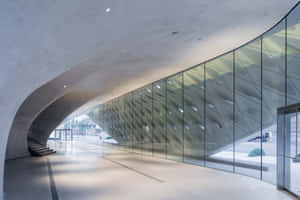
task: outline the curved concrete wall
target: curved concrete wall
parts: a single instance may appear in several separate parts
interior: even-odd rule
[[[234,0],[220,2],[216,0],[210,1],[181,1],[177,0],[157,1],[138,1],[132,0],[125,2],[120,0],[112,2],[107,0],[85,2],[77,0],[71,2],[65,1],[48,1],[38,2],[34,1],[18,2],[5,0],[1,5],[0,10],[1,15],[0,22],[2,26],[0,54],[2,65],[0,76],[0,109],[2,114],[0,118],[0,125],[2,129],[0,136],[0,195],[2,192],[5,155],[9,132],[11,134],[7,149],[10,158],[26,155],[26,136],[28,129],[35,118],[53,102],[66,93],[70,92],[79,85],[84,88],[94,87],[101,96],[103,101],[188,67],[238,46],[261,33],[282,17],[296,1],[292,0],[284,1],[276,0],[265,2],[257,0],[251,2],[244,0],[240,1]],[[77,75],[81,77],[73,82],[67,78],[63,78],[61,82],[56,82],[54,78],[79,68],[84,69]],[[91,75],[84,74],[84,70],[92,69],[97,67],[97,74],[90,70]],[[107,7],[112,8],[110,13],[104,12]],[[67,91],[62,88],[64,84],[68,85]],[[90,81],[96,84],[90,85]]]
[[[49,106],[41,113],[39,115],[32,124],[30,128],[30,133],[29,131],[28,137],[34,139],[40,143],[46,145],[48,138],[50,134],[68,115],[88,101],[92,98],[98,94],[86,91],[78,90],[79,91],[74,91],[66,95],[59,99]]]

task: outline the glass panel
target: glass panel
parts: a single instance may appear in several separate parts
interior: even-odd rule
[[[143,147],[144,153],[153,155],[152,154],[152,84],[149,85],[143,88],[142,101],[142,110],[143,108],[142,115],[142,129],[144,137],[143,143]]]
[[[114,123],[113,123],[115,138],[117,134],[119,136],[117,137],[121,140],[119,141],[121,146],[127,146],[128,140],[127,136],[123,128],[122,129],[124,117],[123,116],[124,112],[123,108],[124,109],[123,97],[119,97],[121,98],[116,98],[113,103],[114,104],[115,114]]]
[[[300,126],[300,114],[298,111],[297,116],[297,129],[295,139],[296,139],[295,144],[295,156],[296,160],[300,162],[300,130],[299,132]]]
[[[300,196],[300,166],[300,162],[293,159],[289,159],[290,165],[290,175],[291,173],[290,180],[290,184],[288,189],[299,196]]]
[[[128,147],[130,146],[130,143],[128,135],[126,129],[126,115],[125,117],[126,111],[126,106],[125,108],[126,103],[125,102],[126,97],[125,95],[121,97],[120,96],[119,107],[119,111],[120,111],[119,115],[120,121],[119,128],[123,138],[123,144],[121,145]]]
[[[126,107],[127,113],[126,111],[127,127],[127,133],[129,137],[130,143],[130,147],[131,147],[133,151],[134,146],[135,148],[136,141],[133,128],[133,122],[134,118],[132,102],[133,100],[133,93],[129,93],[128,95],[127,93],[126,103]]]
[[[153,155],[155,156],[164,157],[165,159],[166,153],[166,80],[164,79],[153,83],[153,126],[152,124],[153,130]]]
[[[263,150],[262,165],[263,163],[262,179],[273,184],[276,184],[276,156],[277,134],[277,108],[281,107],[285,105],[285,35],[285,19],[281,23],[276,26],[273,30],[269,32],[264,35],[262,47],[263,57],[263,78],[262,76],[263,84],[263,103],[263,112],[262,116],[263,122],[262,142]]]
[[[291,136],[291,155],[292,159],[290,159],[290,171],[291,175],[290,186],[290,190],[300,196],[300,163],[299,144],[299,136],[300,114],[298,111],[295,118],[294,116],[294,119],[292,119]]]
[[[300,6],[299,6],[288,16],[287,21],[287,76],[288,80],[287,81],[288,85],[287,90],[287,105],[297,103],[300,101],[300,72],[299,68],[300,62]]]
[[[233,54],[231,53],[214,60],[206,64],[206,128],[206,166],[229,171],[233,171],[233,110],[234,106],[233,97]]]
[[[99,118],[99,124],[103,132],[104,130],[104,105],[102,105],[104,104],[100,105]]]
[[[200,66],[184,72],[184,161],[188,162],[192,162],[197,164],[204,165],[205,145],[205,135],[204,108],[205,104],[204,103],[205,99],[204,94],[204,66],[200,64]]]
[[[108,114],[109,121],[108,125],[109,125],[108,133],[109,133],[114,137],[118,138],[118,137],[113,131],[113,106],[112,101],[109,101],[109,105]],[[120,138],[119,139],[120,141]]]
[[[183,74],[178,74],[167,79],[167,159],[180,160],[180,162],[183,158],[183,102],[183,81],[182,83],[183,78]]]
[[[261,145],[261,40],[257,40],[235,51],[235,97],[235,171],[238,173],[258,178],[261,178],[261,156],[262,152]]]
[[[133,141],[133,146],[134,152],[139,153],[141,153],[142,149],[143,134],[141,130],[141,118],[142,120],[141,113],[141,90],[136,90],[132,92],[133,94],[133,98],[131,102],[132,116],[133,120],[132,123]]]
[[[140,151],[141,152],[143,152],[143,149],[144,141],[146,137],[145,129],[143,129],[143,104],[142,99],[144,91],[144,88],[142,88],[137,90],[137,96],[136,103],[137,101],[136,107],[137,111],[136,120],[136,124],[137,124],[136,128],[139,139],[138,140]]]
[[[111,107],[111,102],[107,102],[105,105],[105,122],[104,126],[105,124],[104,128],[105,132],[113,137],[114,137],[114,136],[111,130],[111,109],[110,111]],[[116,139],[119,143],[119,139],[117,138]]]
[[[290,139],[289,137],[290,142],[288,146],[289,146],[288,156],[292,158],[295,158],[296,156],[296,143],[298,128],[298,124],[295,122],[299,121],[298,116],[299,118],[299,114],[298,113],[294,113],[289,115],[290,125],[289,129],[290,135]]]
[[[117,104],[117,99],[113,99],[112,101],[111,99],[111,132],[116,139],[117,137],[121,144],[122,143],[124,142],[122,136],[118,131],[116,128],[118,123],[117,120],[117,114],[116,110]]]

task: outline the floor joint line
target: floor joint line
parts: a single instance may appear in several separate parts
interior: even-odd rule
[[[104,156],[103,157],[104,159],[116,164],[120,166],[135,172],[146,177],[156,181],[160,183],[164,183],[164,181],[160,179],[155,177],[142,172],[126,165],[117,161],[110,159]]]
[[[55,182],[52,168],[51,163],[49,159],[50,158],[45,159],[47,160],[48,173],[49,175],[50,185],[52,200],[59,200],[58,194],[57,191]]]

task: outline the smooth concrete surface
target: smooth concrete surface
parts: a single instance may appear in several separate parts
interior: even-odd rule
[[[5,187],[4,189],[5,191],[4,199],[14,199],[18,200],[25,199],[41,199],[50,200],[52,199],[51,194],[47,164],[45,159],[35,158],[28,158],[24,159],[21,159],[9,161],[6,162]]]
[[[130,153],[116,149],[100,146],[97,141],[94,143],[83,141],[63,142],[52,142],[50,147],[58,149],[58,154],[40,158],[28,158],[11,161],[7,161],[6,166],[7,172],[5,178],[5,200],[19,200],[52,199],[50,188],[50,183],[49,174],[47,168],[47,161],[50,161],[57,193],[59,199],[66,200],[80,199],[91,200],[95,199],[116,200],[164,199],[177,200],[187,199],[236,200],[288,200],[294,198],[279,190],[274,186],[252,178],[187,164],[136,154]]]

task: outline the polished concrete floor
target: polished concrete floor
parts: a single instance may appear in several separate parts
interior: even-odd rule
[[[294,199],[286,193],[277,190],[275,186],[260,181],[255,179],[239,175],[192,165],[165,160],[142,155],[134,154],[119,150],[101,146],[98,144],[87,143],[83,141],[74,141],[72,142],[52,142],[50,145],[58,150],[58,154],[40,158],[28,158],[10,161],[6,163],[5,192],[5,200],[44,200],[48,199],[77,200],[97,200],[101,199],[108,200],[147,200],[162,199],[179,200],[188,199],[219,200],[283,200]]]

